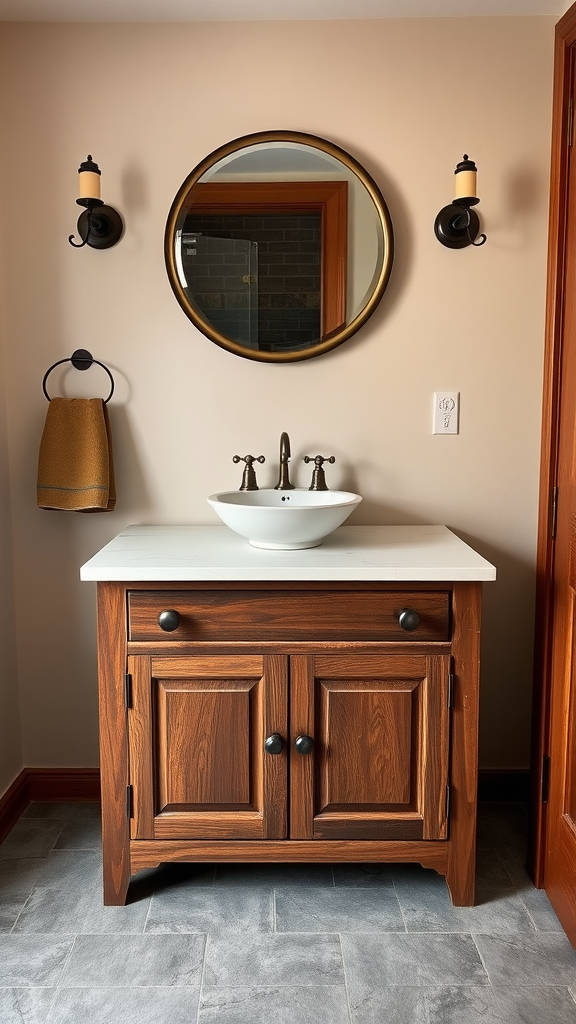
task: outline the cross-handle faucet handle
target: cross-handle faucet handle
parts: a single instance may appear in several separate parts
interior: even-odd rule
[[[263,455],[256,457],[249,455],[242,457],[235,455],[232,460],[236,464],[242,461],[245,463],[240,491],[251,491],[259,489],[256,479],[256,475],[253,466],[253,462],[265,463],[265,458]]]
[[[334,464],[336,460],[334,456],[324,457],[320,455],[313,456],[315,457],[305,456],[302,460],[307,464],[314,461],[315,467],[313,471],[311,484],[308,490],[315,491],[321,491],[328,490],[325,477],[325,472],[323,468],[324,463]]]

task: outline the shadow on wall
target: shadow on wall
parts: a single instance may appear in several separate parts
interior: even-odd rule
[[[536,574],[534,564],[450,526],[453,532],[497,567],[496,582],[485,584],[483,588],[480,720],[480,768],[528,768],[530,760],[533,666],[533,648]],[[510,763],[503,763],[501,751],[509,752]]]
[[[517,251],[521,251],[533,244],[534,233],[542,217],[543,207],[547,208],[549,200],[549,179],[527,166],[518,166],[510,169],[502,183],[502,201],[499,211],[486,212],[491,242],[496,248]]]
[[[144,244],[144,239],[141,234],[139,226],[142,222],[142,216],[150,210],[149,185],[149,177],[144,168],[135,162],[129,162],[123,171],[121,183],[122,201],[122,208],[126,223],[130,225],[130,245],[132,251],[141,251]]]
[[[127,404],[118,404],[109,408],[109,412],[114,454],[115,471],[118,495],[116,510],[126,516],[132,508],[139,516],[143,510],[152,507],[153,497],[141,464],[138,448],[131,424]]]

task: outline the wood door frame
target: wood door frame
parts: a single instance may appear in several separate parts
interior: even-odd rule
[[[208,182],[195,185],[187,215],[197,212],[203,215],[295,215],[299,213],[321,213],[321,338],[325,339],[345,326],[346,316],[348,182],[344,180],[323,181],[265,182]]]
[[[567,235],[568,179],[570,149],[572,75],[571,47],[576,43],[576,3],[557,24],[555,38],[550,199],[544,368],[536,590],[534,682],[533,697],[531,826],[529,869],[535,885],[543,888],[547,829],[547,805],[542,798],[546,783],[544,764],[550,748],[550,714],[552,683],[552,645],[554,617],[553,578],[555,547],[554,529],[555,525],[559,443],[561,376],[563,340]]]

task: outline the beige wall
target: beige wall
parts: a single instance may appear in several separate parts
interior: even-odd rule
[[[260,483],[273,481],[281,429],[291,433],[293,458],[316,450],[337,455],[329,481],[358,490],[365,497],[352,523],[447,523],[498,565],[499,582],[485,586],[482,745],[483,766],[526,766],[528,751],[554,18],[109,26],[3,25],[0,32],[0,94],[5,122],[1,223],[5,247],[8,411],[19,672],[25,765],[90,765],[97,762],[94,586],[78,582],[79,564],[130,522],[214,522],[204,496],[240,480],[233,453],[266,454]],[[186,319],[172,296],[163,264],[163,228],[174,193],[194,165],[217,146],[244,133],[283,127],[324,136],[353,153],[377,180],[389,202],[398,250],[389,289],[375,316],[355,339],[320,359],[276,367],[242,360],[210,344]],[[35,464],[46,407],[40,384],[47,366],[82,345],[113,369],[118,387],[111,408],[120,496],[115,514],[92,517],[41,511],[35,508]],[[116,249],[73,251],[66,238],[76,225],[76,166],[90,152],[103,168],[103,197],[124,212],[127,233]],[[435,214],[452,196],[453,168],[465,150],[478,162],[482,220],[489,239],[484,248],[453,252],[439,245],[431,231]],[[461,391],[461,432],[457,437],[431,435],[432,393],[443,389]],[[87,387],[86,375],[70,371],[62,385],[71,395]],[[301,466],[296,481],[306,483],[309,470]]]
[[[6,791],[23,766],[20,712],[16,657],[14,602],[12,562],[10,493],[8,463],[6,407],[6,378],[4,362],[4,299],[3,290],[0,283],[0,590],[0,795]],[[0,268],[3,263],[2,243],[0,239]]]

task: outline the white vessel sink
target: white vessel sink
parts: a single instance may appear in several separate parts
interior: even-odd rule
[[[262,489],[254,491],[229,491],[211,495],[207,500],[220,518],[229,528],[249,540],[251,545],[258,548],[294,550],[319,546],[324,538],[330,534],[345,521],[353,510],[362,500],[361,496],[352,492],[336,490],[314,491],[296,488],[291,490]]]

